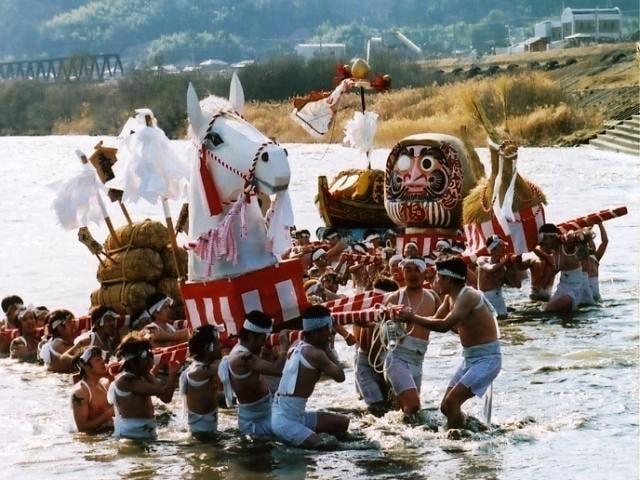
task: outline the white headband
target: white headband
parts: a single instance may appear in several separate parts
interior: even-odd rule
[[[102,326],[104,325],[104,321],[106,317],[110,317],[117,318],[118,314],[114,311],[112,310],[108,310],[98,319],[97,324],[98,326]]]
[[[150,316],[151,316],[159,311],[163,308],[166,303],[169,303],[170,307],[173,302],[173,300],[169,297],[165,297],[149,308],[147,310]]]
[[[399,254],[394,254],[389,260],[389,264],[393,263],[394,262],[400,262],[402,261],[404,257],[403,256]]]
[[[493,237],[492,238],[492,242],[487,245],[487,249],[491,252],[496,248],[499,246],[504,244],[504,241],[499,237],[495,236]]]
[[[66,323],[69,320],[73,318],[73,316],[72,315],[68,315],[64,317],[64,318],[56,320],[51,324],[51,329],[52,333],[59,325]]]
[[[446,240],[440,240],[436,242],[436,248],[437,250],[443,248],[451,248],[452,245],[450,241]]]
[[[337,237],[340,235],[336,232],[333,232],[331,233],[324,238],[328,239],[332,239]]]
[[[82,353],[80,357],[80,359],[84,364],[88,364],[91,358],[92,357],[96,347],[90,347],[85,349]]]
[[[456,273],[450,270],[446,269],[441,269],[437,271],[438,275],[445,276],[461,280],[466,280],[466,278],[462,275]]]
[[[380,235],[376,233],[368,236],[364,239],[366,243],[367,242],[371,242],[372,240],[379,239],[380,237]]]
[[[261,327],[250,322],[249,319],[245,319],[244,323],[243,324],[243,329],[249,331],[260,334],[270,334],[272,331],[272,326],[268,327]]]
[[[315,261],[327,253],[324,249],[320,248],[319,249],[315,251],[312,255],[311,260],[314,261]]]
[[[554,232],[546,232],[542,233],[539,233],[538,237],[538,241],[542,241],[545,237],[554,238],[558,237],[558,234]]]
[[[422,274],[426,271],[427,267],[426,263],[423,259],[419,258],[412,258],[411,257],[403,259],[400,263],[401,268],[403,268],[409,264],[414,264]]]
[[[325,316],[318,318],[303,318],[303,330],[306,332],[315,330],[323,328],[328,326],[329,328],[333,323],[332,316]]]
[[[149,352],[149,350],[145,350],[143,351],[134,353],[130,353],[122,355],[122,359],[125,361],[131,360],[140,357],[138,358],[144,359],[148,358]]]
[[[306,288],[305,291],[306,294],[311,294],[316,293],[321,285],[320,283],[313,283]]]

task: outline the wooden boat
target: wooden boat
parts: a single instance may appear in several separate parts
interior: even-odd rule
[[[338,228],[391,228],[396,226],[387,215],[383,200],[383,192],[384,172],[377,170],[372,170],[369,174],[373,179],[367,189],[359,195],[354,193],[360,180],[360,175],[365,171],[353,169],[340,172],[329,186],[326,176],[318,176],[318,194],[316,202],[320,214],[327,227]]]

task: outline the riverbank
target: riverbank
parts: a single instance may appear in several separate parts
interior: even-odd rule
[[[633,45],[623,44],[529,54],[486,58],[471,65],[455,59],[415,65],[392,62],[381,71],[392,71],[393,87],[389,93],[367,95],[367,108],[380,114],[376,143],[380,147],[389,147],[399,139],[416,132],[433,131],[465,136],[476,146],[484,145],[485,133],[465,110],[461,99],[470,96],[479,98],[495,124],[504,124],[504,108],[500,108],[502,92],[507,91],[508,126],[512,136],[522,145],[536,146],[573,145],[584,142],[603,129],[606,121],[638,110],[638,65]],[[189,81],[193,82],[201,96],[208,92],[225,95],[230,79],[220,76],[211,77],[200,74],[163,75],[139,73],[117,81],[100,84],[45,84],[29,81],[0,83],[0,135],[91,134],[116,134],[135,107],[147,106],[154,110],[162,127],[171,138],[183,138],[186,132],[185,92]],[[281,142],[312,143],[317,142],[289,118],[293,105],[290,96],[329,87],[332,65],[316,63],[300,65],[294,60],[283,60],[240,72],[247,99],[262,97],[276,100],[250,101],[246,108],[246,117],[265,133]],[[342,142],[344,125],[359,107],[358,95],[346,95],[341,102],[334,129],[322,143]]]

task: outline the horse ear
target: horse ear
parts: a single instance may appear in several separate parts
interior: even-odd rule
[[[204,139],[208,125],[207,121],[203,113],[195,90],[192,84],[189,83],[187,94],[187,111],[189,120],[192,128],[201,143]]]
[[[245,101],[243,89],[239,78],[236,71],[234,72],[231,79],[229,95],[229,101],[235,111],[242,115],[243,115],[244,111],[244,105]]]

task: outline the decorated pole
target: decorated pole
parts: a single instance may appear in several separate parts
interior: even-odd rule
[[[96,189],[96,197],[101,213],[116,247],[120,247],[120,243],[119,238],[116,232],[105,205],[104,201],[101,196],[99,191]],[[80,160],[83,165],[89,164],[89,161],[85,153],[76,149],[76,153]]]
[[[162,196],[161,199],[162,206],[165,218],[165,222],[168,230],[170,243],[171,243],[174,262],[179,281],[181,281],[184,277],[186,272],[183,272],[178,258],[178,247],[176,239],[176,232],[174,227],[169,205],[167,196]],[[147,113],[145,116],[145,122],[147,127],[153,128],[153,120],[151,114]]]
[[[174,152],[165,134],[158,126],[151,109],[136,109],[136,115],[128,120],[121,133],[123,140],[119,148],[119,160],[113,166],[115,177],[107,183],[108,187],[122,191],[122,199],[136,203],[140,197],[155,205],[159,198],[161,202],[176,270],[180,280],[185,274],[179,261],[175,230],[170,211],[168,200],[181,198],[187,189],[188,167]]]
[[[71,178],[48,185],[56,192],[52,205],[59,223],[64,229],[71,230],[78,229],[78,240],[88,248],[90,252],[96,256],[101,264],[105,265],[100,254],[112,261],[114,260],[105,252],[103,247],[91,234],[88,228],[90,222],[99,224],[101,219],[104,219],[117,242],[117,237],[109,220],[108,214],[100,193],[102,186],[93,168],[89,165],[85,155],[77,150],[77,154],[81,161],[80,168]]]

